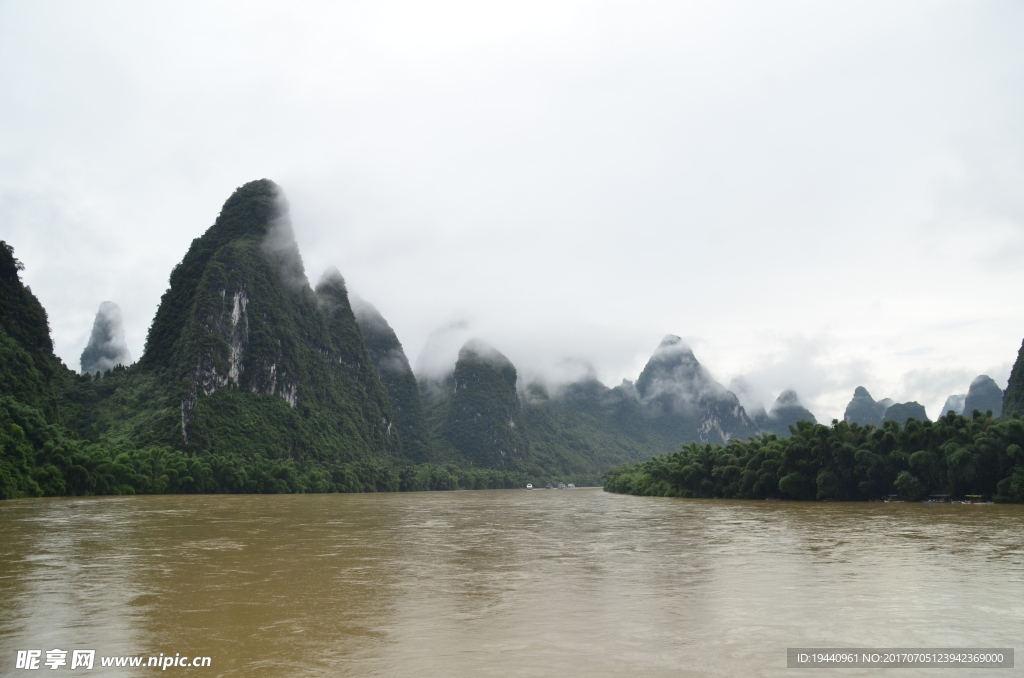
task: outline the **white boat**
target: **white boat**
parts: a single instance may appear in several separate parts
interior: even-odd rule
[[[533,488],[533,487],[532,483],[528,483],[526,486],[527,491],[528,490],[532,490]]]

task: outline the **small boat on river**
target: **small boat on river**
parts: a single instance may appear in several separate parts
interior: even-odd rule
[[[532,483],[527,483],[526,488],[528,490],[532,490],[533,488],[533,487]]]

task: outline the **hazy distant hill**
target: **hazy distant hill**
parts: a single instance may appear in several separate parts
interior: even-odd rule
[[[956,395],[949,395],[941,409],[940,416],[945,416],[950,410],[958,414],[963,414],[966,398],[966,394],[960,394]]]
[[[786,390],[779,395],[760,427],[764,431],[782,436],[787,436],[791,435],[790,426],[794,426],[801,421],[817,423],[815,416],[801,404],[795,390]]]
[[[984,413],[990,409],[996,417],[1001,416],[1003,404],[1003,392],[994,381],[988,375],[980,375],[973,380],[966,396],[964,406],[964,413],[970,415],[975,409]]]
[[[928,421],[924,406],[914,401],[906,403],[895,403],[886,408],[883,415],[883,421],[896,421],[902,425],[909,419],[915,419],[919,421]]]
[[[876,402],[864,387],[858,386],[855,390],[853,398],[847,406],[844,415],[844,420],[848,423],[856,423],[863,426],[871,424],[879,426],[882,422],[882,416],[886,406]]]
[[[0,372],[0,394],[40,410],[51,421],[57,421],[57,406],[54,391],[55,381],[60,379],[66,369],[53,353],[46,312],[32,292],[20,280],[21,263],[14,256],[13,247],[0,240]]]

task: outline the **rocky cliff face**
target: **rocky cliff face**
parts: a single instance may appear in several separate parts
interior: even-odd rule
[[[737,397],[714,379],[697,360],[692,351],[678,336],[668,335],[663,340],[644,368],[636,383],[636,390],[644,415],[655,429],[678,440],[720,443],[735,437],[746,437],[756,432],[756,428],[745,412]]]

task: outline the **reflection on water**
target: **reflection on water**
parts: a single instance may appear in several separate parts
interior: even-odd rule
[[[98,655],[189,654],[213,657],[203,676],[335,676],[707,676],[774,675],[786,670],[786,646],[1019,646],[1024,633],[1024,506],[751,502],[638,498],[585,489],[568,491],[497,491],[363,495],[146,497],[12,501],[0,503],[0,675],[12,673],[16,649],[96,649]],[[843,675],[880,675],[878,669],[843,669]],[[125,669],[97,669],[97,676],[132,675]]]

